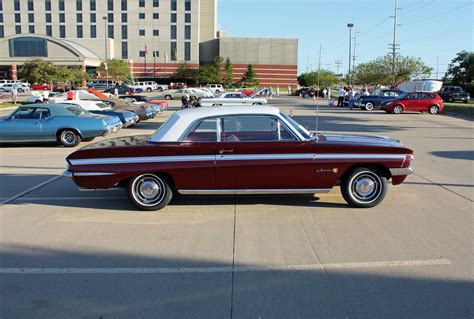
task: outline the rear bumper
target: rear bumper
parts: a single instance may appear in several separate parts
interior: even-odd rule
[[[408,168],[393,168],[389,169],[390,172],[392,176],[405,176],[410,175],[414,173],[414,169],[410,167],[406,167]]]

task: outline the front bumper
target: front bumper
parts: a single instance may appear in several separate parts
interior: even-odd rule
[[[120,124],[108,125],[106,126],[106,130],[103,135],[104,136],[109,135],[107,134],[115,133],[120,130],[123,126],[122,122],[118,123]]]
[[[122,127],[127,127],[135,125],[138,121],[139,119],[138,115],[136,115],[131,117],[127,117],[126,116],[124,126]]]

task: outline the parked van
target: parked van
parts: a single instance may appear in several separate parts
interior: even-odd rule
[[[213,93],[218,94],[224,91],[223,85],[221,84],[207,84],[205,87],[211,90]]]

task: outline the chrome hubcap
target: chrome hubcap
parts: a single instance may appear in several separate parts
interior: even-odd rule
[[[370,203],[377,200],[382,192],[382,183],[379,176],[372,172],[362,172],[354,177],[351,184],[351,192],[355,199],[360,202],[366,203]]]
[[[141,204],[145,206],[153,206],[158,204],[164,199],[165,193],[165,186],[163,181],[159,177],[150,174],[146,174],[136,179],[132,187],[133,193],[134,198]]]
[[[72,132],[68,131],[63,134],[63,140],[68,144],[73,144],[75,142],[76,138],[75,134]]]

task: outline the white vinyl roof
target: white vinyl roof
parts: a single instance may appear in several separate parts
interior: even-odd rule
[[[186,131],[190,125],[199,120],[211,117],[218,117],[234,115],[271,115],[278,116],[280,112],[279,108],[268,106],[224,106],[220,107],[204,107],[180,110],[176,112],[148,139],[153,142],[176,142]]]

